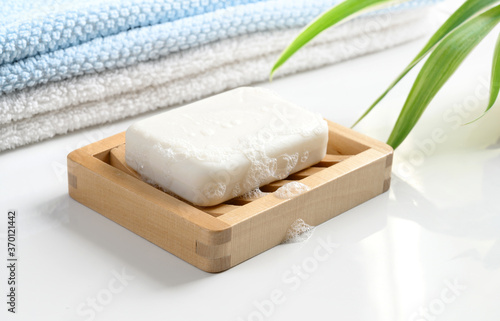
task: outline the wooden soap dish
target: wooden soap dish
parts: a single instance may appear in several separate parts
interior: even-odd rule
[[[300,218],[310,225],[316,226],[339,214],[388,190],[390,183],[393,150],[390,146],[329,121],[329,139],[326,157],[318,164],[291,175],[285,179],[271,183],[260,188],[266,195],[258,199],[236,198],[219,205],[210,207],[197,207],[176,198],[142,181],[139,175],[125,163],[125,132],[121,133],[71,152],[68,156],[68,183],[69,193],[72,198],[182,259],[207,272],[218,272],[226,270],[252,257],[281,243],[292,223]],[[290,199],[279,199],[271,193],[290,181],[299,181],[309,187],[309,191]]]

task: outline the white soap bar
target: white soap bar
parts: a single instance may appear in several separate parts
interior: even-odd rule
[[[126,162],[142,176],[144,180],[178,196],[196,205],[209,206],[218,204],[276,180],[284,179],[290,174],[311,166],[325,157],[328,138],[328,129],[326,121],[319,115],[297,106],[281,98],[267,89],[241,87],[152,117],[135,123],[129,127],[126,133]]]

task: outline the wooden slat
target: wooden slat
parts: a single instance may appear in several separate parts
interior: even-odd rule
[[[320,167],[310,167],[308,168],[293,174],[292,174],[286,178],[289,180],[299,180],[307,177],[317,173],[325,169],[326,168]]]
[[[341,162],[351,157],[353,155],[337,155],[327,154],[320,162],[313,166],[318,167],[329,167],[333,165]]]
[[[239,208],[239,206],[227,204],[222,204],[218,205],[209,207],[196,207],[199,209],[215,217],[225,214],[231,211],[232,210]]]
[[[273,192],[277,190],[279,188],[287,183],[292,182],[291,180],[279,180],[277,181],[276,181],[261,187],[261,191],[266,192]]]
[[[256,200],[260,198],[248,198],[243,196],[239,196],[239,197],[234,198],[225,202],[226,204],[237,205],[244,205]],[[261,197],[263,197],[268,194],[266,193],[262,193],[265,194]]]

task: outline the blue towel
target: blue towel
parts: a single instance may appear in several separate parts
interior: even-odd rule
[[[0,11],[0,65],[36,55],[81,44],[96,38],[109,36],[131,29],[173,21],[222,9],[264,0],[233,0],[229,1],[211,0],[186,0],[182,1],[170,0],[92,0],[88,1],[62,0],[0,0],[2,11]]]
[[[84,74],[88,74],[133,65],[139,62],[155,59],[176,52],[219,40],[255,32],[291,28],[303,26],[327,9],[336,4],[339,0],[292,1],[288,0],[235,0],[231,1],[201,0],[180,1],[170,0],[100,0],[87,0],[84,4],[70,0],[19,0],[0,2],[4,9],[0,14],[0,62],[0,95],[51,81],[57,81]],[[399,5],[398,10],[431,4],[437,0],[415,0]]]

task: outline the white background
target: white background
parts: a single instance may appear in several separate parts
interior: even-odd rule
[[[391,190],[317,227],[307,242],[278,246],[223,273],[211,274],[199,270],[71,199],[67,194],[66,155],[75,149],[124,130],[133,122],[158,112],[108,125],[84,130],[37,144],[2,153],[0,157],[0,198],[1,258],[6,256],[6,212],[12,207],[19,211],[18,314],[12,316],[6,312],[7,268],[0,268],[0,319],[19,320],[387,320],[464,320],[498,321],[500,317],[500,175],[500,106],[496,106],[489,115],[472,125],[460,126],[479,115],[486,104],[491,60],[495,40],[495,33],[479,46],[429,107],[412,134],[396,152]],[[320,113],[330,120],[349,126],[423,46],[425,38],[399,47],[332,66],[259,85],[273,89],[288,99]],[[356,130],[380,139],[386,139],[415,77],[413,72]],[[326,241],[336,244],[321,263],[314,257],[315,249]],[[452,1],[434,10],[433,17],[439,20],[457,4]],[[435,131],[445,134],[440,140],[431,140]],[[276,295],[281,296],[276,305],[269,300]],[[88,304],[92,298],[98,303],[95,309]],[[296,266],[302,269],[301,277],[295,274]]]

